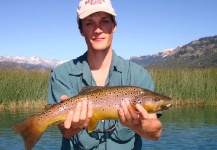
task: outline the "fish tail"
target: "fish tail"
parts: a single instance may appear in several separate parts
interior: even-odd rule
[[[11,126],[12,131],[13,130],[22,137],[24,141],[25,147],[26,150],[31,150],[38,141],[46,129],[48,125],[47,126],[46,122],[41,121],[39,122],[38,120],[39,116],[37,115],[28,118],[15,124]]]

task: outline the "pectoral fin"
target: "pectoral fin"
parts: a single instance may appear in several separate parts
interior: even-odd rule
[[[94,118],[91,118],[88,124],[87,128],[86,128],[88,133],[92,133],[95,129],[97,126],[99,120],[93,117]]]

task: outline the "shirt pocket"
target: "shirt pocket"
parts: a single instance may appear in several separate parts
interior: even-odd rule
[[[98,134],[94,132],[90,134],[89,135],[86,131],[86,129],[84,129],[78,133],[74,138],[73,143],[73,145],[79,149],[80,150],[90,150],[98,146],[99,144],[99,138]]]

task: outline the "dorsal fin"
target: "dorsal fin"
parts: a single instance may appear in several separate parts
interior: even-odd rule
[[[56,105],[58,104],[46,104],[44,107],[45,112],[46,111],[51,108],[55,106]]]
[[[104,88],[104,86],[87,86],[83,87],[79,93],[80,94],[82,94],[93,91]]]

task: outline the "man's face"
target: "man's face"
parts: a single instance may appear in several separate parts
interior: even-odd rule
[[[111,46],[113,35],[116,29],[116,25],[112,21],[110,14],[103,12],[98,12],[93,14],[92,14],[82,20],[82,29],[81,33],[85,38],[88,48],[88,50],[94,50],[98,51],[107,50],[111,48]]]

